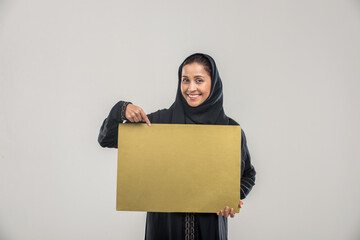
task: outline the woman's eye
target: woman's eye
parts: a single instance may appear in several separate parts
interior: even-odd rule
[[[195,80],[199,83],[204,81],[201,79]]]
[[[185,82],[188,82],[188,79],[184,79],[181,81]]]

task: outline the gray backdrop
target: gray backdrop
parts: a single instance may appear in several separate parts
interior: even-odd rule
[[[359,93],[360,67],[360,2],[353,0],[321,0],[289,1],[282,0],[226,1],[64,1],[17,1],[1,0],[0,5],[0,162],[0,240],[29,239],[88,239],[144,239],[145,212],[115,212],[117,153],[116,149],[103,149],[96,142],[101,123],[118,100],[128,100],[141,107],[148,113],[170,106],[175,99],[178,67],[185,57],[195,52],[205,52],[215,58],[224,86],[224,106],[226,114],[240,122],[246,133],[253,163],[257,171],[256,185],[245,201],[241,213],[229,221],[229,239],[318,239],[351,240],[360,239],[360,178],[358,173],[360,169],[358,137],[360,133]]]

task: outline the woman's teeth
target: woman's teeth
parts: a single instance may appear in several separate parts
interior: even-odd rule
[[[188,94],[188,95],[191,101],[192,100],[196,100],[200,95],[201,94],[193,95]]]

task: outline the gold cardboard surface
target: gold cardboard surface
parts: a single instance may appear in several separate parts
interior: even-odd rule
[[[239,212],[238,204],[240,199],[240,186],[241,130],[240,126],[187,124],[153,124],[149,127],[145,124],[124,124],[120,123],[118,131],[118,156],[117,189],[116,210],[121,211],[175,212],[210,212],[214,213],[227,206],[234,208],[235,212]]]

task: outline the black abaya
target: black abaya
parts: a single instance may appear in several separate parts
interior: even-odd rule
[[[222,240],[227,239],[227,219],[224,217],[215,213],[169,213],[147,212],[145,238],[147,240],[160,240],[164,239],[178,240],[191,239]],[[189,106],[183,97],[180,88],[182,66],[185,61],[180,65],[178,75],[178,89],[176,99],[169,109],[163,109],[147,115],[151,123],[202,124],[231,125],[238,125],[238,123],[225,115],[223,108],[222,82],[217,70],[214,60],[208,55],[202,54],[211,62],[211,91],[209,96],[203,103],[196,107]],[[121,110],[125,102],[119,101],[111,110],[109,115],[104,121],[101,127],[98,140],[102,147],[108,147],[117,148],[118,124],[121,123]],[[251,190],[255,182],[256,171],[252,165],[244,131],[241,129],[241,181],[240,198],[244,199]]]

